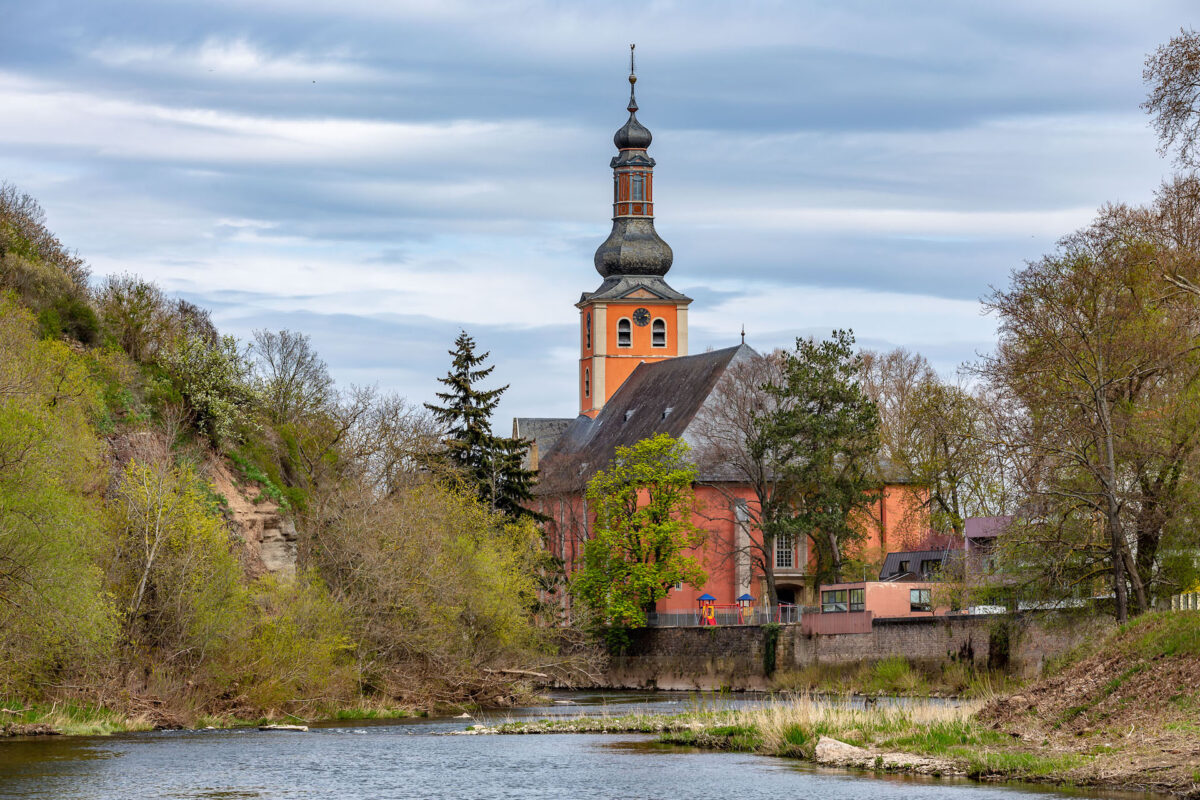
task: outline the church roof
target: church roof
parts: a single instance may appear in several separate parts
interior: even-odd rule
[[[616,300],[629,297],[640,290],[647,291],[661,299],[692,302],[690,298],[670,287],[661,277],[654,275],[614,275],[606,278],[595,292],[585,292],[581,294],[580,303],[595,300]]]
[[[761,357],[750,345],[743,345],[651,363],[641,362],[609,399],[594,420],[583,414],[569,422],[551,449],[540,452],[537,494],[554,494],[581,491],[596,472],[607,467],[619,446],[629,447],[646,438],[663,433],[686,440],[695,447],[703,437],[699,434],[697,420],[721,378],[736,360]],[[735,467],[703,464],[699,480],[708,483],[737,483],[744,479]],[[881,481],[892,485],[909,483],[912,477],[903,469],[880,456],[878,466]]]
[[[540,452],[548,452],[557,440],[572,422],[572,418],[537,418],[519,417],[513,419],[513,438],[520,438],[537,444]]]
[[[682,438],[729,365],[737,358],[758,355],[745,344],[690,356],[684,356],[653,363],[641,363],[609,399],[595,419],[580,415],[570,424],[551,451],[541,458],[538,489],[542,494],[580,490],[595,472],[607,466],[618,446],[631,446],[644,439],[662,433]]]

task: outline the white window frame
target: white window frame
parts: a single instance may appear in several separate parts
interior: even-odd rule
[[[667,347],[668,339],[668,329],[666,320],[662,318],[655,318],[651,324],[651,335],[652,347],[659,348],[663,348]],[[660,344],[658,336],[660,326],[661,328],[661,342]]]
[[[776,536],[775,545],[775,569],[793,569],[795,564],[795,551],[793,537],[789,534],[780,534]]]
[[[631,319],[622,317],[617,323],[617,347],[622,348],[632,348],[632,331],[633,327]]]

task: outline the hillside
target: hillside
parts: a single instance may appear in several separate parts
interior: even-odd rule
[[[1093,757],[1086,764],[1070,770],[1064,777],[1080,782],[1164,789],[1200,797],[1200,612],[1164,612],[1144,615],[1084,649],[1053,675],[1013,695],[996,700],[980,712],[980,720],[1047,753],[1082,753]]]
[[[536,526],[488,507],[445,455],[438,427],[422,409],[372,390],[338,388],[304,333],[258,330],[248,343],[220,333],[207,312],[132,274],[93,279],[84,260],[49,232],[35,200],[0,183],[0,670],[0,709],[21,710],[22,724],[39,724],[38,708],[78,707],[143,724],[187,724],[200,718],[343,714],[349,708],[379,712],[444,704],[508,702],[519,688],[506,670],[539,667],[549,649],[535,623],[537,580],[544,563]]]

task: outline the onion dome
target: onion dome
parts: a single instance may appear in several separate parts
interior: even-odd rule
[[[645,149],[649,147],[652,141],[652,133],[636,119],[636,113],[638,109],[634,92],[634,86],[637,80],[636,75],[631,72],[629,79],[631,87],[631,94],[627,109],[630,114],[628,121],[614,134],[614,144],[619,150],[630,149]]]
[[[630,98],[628,105],[629,119],[615,134],[614,143],[620,152],[609,163],[614,172],[614,203],[612,232],[595,253],[594,263],[597,270],[605,279],[611,276],[664,276],[670,268],[673,260],[672,250],[658,235],[654,227],[653,169],[656,162],[645,152],[652,140],[651,132],[636,119],[637,104],[634,89],[637,79],[634,72],[633,49],[631,44]]]

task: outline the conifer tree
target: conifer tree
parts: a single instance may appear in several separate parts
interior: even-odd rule
[[[445,456],[475,488],[480,498],[493,509],[512,517],[539,516],[523,507],[531,496],[535,473],[524,468],[521,462],[529,444],[523,440],[494,436],[491,427],[491,416],[508,384],[491,390],[478,388],[478,384],[493,372],[495,366],[483,366],[491,353],[475,354],[476,342],[465,331],[461,331],[450,354],[452,358],[450,372],[438,381],[448,388],[436,394],[442,405],[425,404],[444,431]]]

